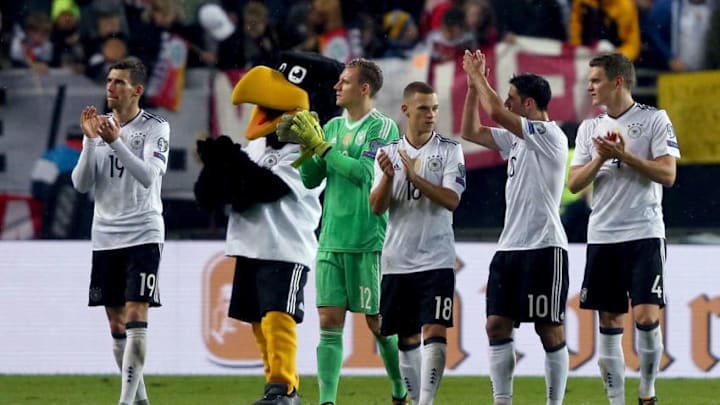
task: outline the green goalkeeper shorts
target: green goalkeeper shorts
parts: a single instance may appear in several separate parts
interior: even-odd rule
[[[359,253],[331,252],[318,251],[316,274],[316,306],[321,307],[329,306],[338,307],[343,307],[352,312],[374,315],[379,313],[380,289],[380,252]]]

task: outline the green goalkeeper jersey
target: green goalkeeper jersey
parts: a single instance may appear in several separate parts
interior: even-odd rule
[[[345,117],[334,117],[323,126],[326,141],[333,146],[322,158],[315,156],[300,167],[303,182],[308,189],[316,187],[326,180],[319,244],[319,251],[348,252],[370,252],[382,250],[387,219],[387,213],[381,216],[376,215],[372,212],[369,202],[370,189],[373,183],[374,161],[375,155],[379,148],[399,138],[399,132],[396,124],[392,119],[373,108],[369,113],[355,123],[350,121]]]

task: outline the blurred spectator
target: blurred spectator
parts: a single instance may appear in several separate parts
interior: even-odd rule
[[[316,51],[325,56],[344,63],[363,56],[362,33],[356,19],[358,6],[355,2],[335,0],[314,0],[312,9],[308,16],[308,24],[306,40],[299,48],[303,50]]]
[[[52,17],[54,21],[53,29],[51,35],[51,41],[53,44],[53,59],[50,66],[69,68],[75,72],[80,73],[84,71],[84,50],[81,41],[79,21],[79,9],[73,2],[61,0],[53,2],[53,8]]]
[[[247,67],[259,65],[272,65],[278,42],[277,37],[274,32],[268,21],[268,10],[262,2],[256,1],[250,1],[243,7],[243,22],[245,41],[244,45],[245,61]]]
[[[706,60],[707,47],[717,46],[717,43],[707,42],[707,36],[710,29],[712,16],[717,7],[714,1],[700,0],[655,0],[644,19],[643,29],[649,42],[650,52],[655,51],[655,54],[650,53],[649,58],[656,57],[660,69],[667,69],[677,72],[703,69],[707,67]]]
[[[570,19],[569,39],[571,44],[576,45],[596,46],[600,40],[607,41],[615,47],[617,51],[633,61],[639,56],[641,46],[639,20],[637,8],[633,0],[573,0]]]
[[[467,29],[473,34],[475,43],[479,47],[493,46],[497,41],[498,36],[493,9],[488,0],[467,0],[464,7],[465,12]]]
[[[87,194],[82,194],[74,190],[70,175],[79,157],[82,146],[83,133],[79,126],[72,126],[67,130],[65,143],[47,151],[35,164],[31,176],[31,190],[33,198],[40,202],[43,208],[41,220],[40,238],[47,239],[89,239],[93,210],[92,203]]]
[[[24,28],[16,26],[14,35],[12,39],[10,51],[10,58],[14,67],[29,67],[41,73],[47,73],[49,66],[53,58],[53,47],[50,37],[52,30],[52,21],[48,14],[37,12],[28,16],[25,20]]]
[[[364,12],[360,12],[357,17],[357,21],[361,34],[362,55],[367,58],[378,58],[383,57],[388,46],[388,39],[383,31],[382,24],[370,14]]]
[[[127,36],[129,31],[128,24],[125,11],[126,7],[122,0],[74,0],[80,11],[80,32],[86,55],[90,55],[97,51],[103,39],[110,34],[116,34],[121,32]],[[129,5],[126,6],[131,10],[138,10]]]
[[[462,56],[465,49],[471,49],[475,48],[473,34],[467,30],[465,23],[465,15],[462,9],[456,7],[452,7],[447,10],[443,16],[440,28],[430,32],[427,37],[426,41],[431,52],[431,58],[433,62],[439,63],[454,60]]]
[[[198,20],[200,24],[206,31],[209,35],[211,39],[217,42],[216,48],[216,67],[223,70],[232,69],[241,69],[246,66],[245,57],[245,37],[242,29],[238,29],[238,18],[236,12],[226,12],[223,8],[218,5],[212,4],[206,4],[199,9],[198,16]]]
[[[108,35],[100,45],[99,51],[89,57],[85,73],[91,79],[100,84],[105,82],[109,68],[113,64],[120,61],[128,56],[128,51],[127,38],[121,33]]]
[[[383,10],[386,12],[393,10],[400,10],[408,12],[418,26],[418,32],[419,30],[419,23],[423,15],[423,12],[426,6],[429,1],[407,0],[379,0],[384,6]]]
[[[108,37],[115,36],[119,36],[125,39],[127,44],[129,37],[126,30],[123,30],[123,25],[126,25],[125,20],[124,13],[121,14],[115,11],[101,11],[96,13],[95,26],[87,31],[89,35],[94,35],[83,39],[83,43],[85,50],[85,55],[89,58],[101,52],[102,45]]]
[[[559,5],[561,10],[562,16],[563,25],[567,33],[569,25],[570,19],[570,9],[572,1],[573,0],[556,0]]]
[[[408,52],[417,45],[419,37],[419,30],[412,16],[408,13],[399,9],[395,9],[384,14],[382,24],[383,32],[387,40],[387,47],[383,55],[385,57],[399,57],[404,58],[408,56]]]
[[[672,30],[673,34],[672,50],[689,71],[706,69],[706,55],[707,37],[710,27],[711,18],[717,7],[716,0],[677,0],[672,3],[674,4]],[[710,46],[716,46],[719,44],[715,43]]]
[[[130,54],[139,57],[152,71],[156,63],[163,41],[163,37],[167,38],[167,34],[174,34],[184,39],[188,48],[187,67],[197,67],[215,63],[215,54],[205,49],[205,43],[202,30],[199,26],[195,27],[187,26],[183,22],[182,8],[177,0],[150,0],[143,9],[127,7],[126,13],[130,27]],[[141,10],[139,15],[140,19],[138,20],[138,10]]]
[[[276,31],[278,35],[279,45],[280,49],[290,49],[300,46],[308,35],[308,16],[312,8],[312,1],[308,0],[293,1],[288,8],[285,19],[276,25]]]
[[[462,0],[427,0],[421,15],[419,27],[420,31],[420,37],[426,40],[431,31],[435,31],[441,28],[443,16],[447,10],[454,7],[458,8],[462,8],[464,1]]]
[[[497,19],[496,25],[502,40],[514,44],[516,35],[555,39],[563,42],[567,40],[567,31],[566,26],[562,24],[563,16],[561,7],[557,0],[495,0],[493,5]]]
[[[707,68],[715,70],[720,68],[720,9],[715,9],[712,14],[710,25],[708,32],[707,40],[705,41],[706,45]]]

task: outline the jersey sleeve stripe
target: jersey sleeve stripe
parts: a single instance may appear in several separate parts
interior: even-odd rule
[[[167,122],[164,118],[158,115],[145,111],[143,111],[142,117],[145,119],[153,119],[160,123]]]

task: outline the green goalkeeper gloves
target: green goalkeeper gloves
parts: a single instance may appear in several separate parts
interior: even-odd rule
[[[299,139],[299,143],[317,155],[323,157],[332,146],[329,143],[325,142],[324,135],[316,113],[307,111],[299,111],[294,118],[290,130],[296,134]]]
[[[283,114],[280,121],[276,127],[276,132],[279,141],[297,144],[301,144],[301,155],[291,163],[291,167],[298,168],[306,161],[311,158],[313,154],[312,150],[306,149],[302,146],[302,141],[298,135],[290,129],[295,114]]]
[[[280,142],[285,142],[298,144],[302,143],[300,137],[294,132],[290,129],[293,122],[294,114],[283,114],[280,121],[276,127],[276,133]]]

